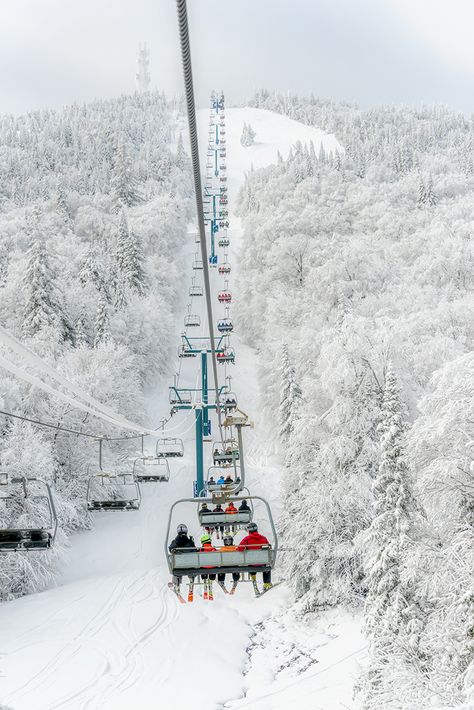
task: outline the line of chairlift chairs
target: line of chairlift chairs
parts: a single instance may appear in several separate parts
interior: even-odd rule
[[[169,569],[174,579],[181,580],[183,576],[195,577],[209,572],[210,566],[218,572],[248,574],[269,571],[274,567],[278,548],[276,531],[268,502],[259,496],[252,496],[245,486],[245,476],[239,465],[240,453],[238,443],[232,436],[212,444],[213,464],[208,470],[204,489],[195,497],[176,501],[171,507],[165,541],[165,548]],[[13,477],[0,473],[0,503],[3,523],[0,523],[0,551],[43,550],[53,547],[58,523],[51,487],[47,482],[35,478]],[[154,456],[144,455],[142,442],[142,455],[134,459],[132,470],[124,472],[107,472],[101,469],[101,455],[99,472],[88,477],[86,507],[91,511],[125,511],[138,510],[141,502],[140,484],[150,482],[168,482],[170,477],[169,459],[184,456],[183,442],[180,438],[163,437],[158,439]],[[264,504],[274,543],[258,549],[224,551],[176,550],[170,552],[168,548],[175,509],[182,504],[190,503],[197,506],[198,523],[207,531],[240,530],[253,521],[255,512],[254,501]],[[225,390],[220,396],[220,404],[226,416],[225,424],[239,424],[236,394]],[[192,403],[192,392],[171,388],[170,393],[170,405]],[[212,510],[207,506],[225,503],[232,500],[238,503],[245,498],[248,506],[229,513],[224,510]],[[226,188],[220,188],[220,227],[228,228]],[[229,334],[234,328],[226,307],[225,318],[218,320],[217,327],[220,334]],[[235,362],[235,352],[226,346],[217,353],[218,362]],[[189,306],[184,322],[185,328],[200,326],[200,316],[192,314]],[[218,302],[228,304],[233,300],[226,281],[224,290],[218,292]],[[193,279],[189,292],[190,297],[203,297],[203,288]],[[220,275],[227,275],[232,270],[226,259],[218,268]],[[203,265],[196,252],[193,271],[202,271]],[[230,242],[226,235],[218,239],[219,248],[227,248]],[[195,356],[188,353],[186,343],[180,347],[179,357]],[[225,138],[221,138],[220,158],[225,160]],[[221,111],[221,137],[226,135]],[[225,172],[225,163],[220,163],[220,170]],[[199,243],[199,234],[194,240]]]

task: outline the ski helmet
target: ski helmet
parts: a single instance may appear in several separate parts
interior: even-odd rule
[[[179,524],[177,527],[177,533],[180,534],[186,534],[188,533],[188,529],[186,525],[184,524]]]
[[[233,544],[233,537],[230,535],[228,535],[223,538],[224,545],[228,546],[232,546]]]
[[[203,534],[200,539],[201,544],[211,543],[211,536],[208,534]]]
[[[256,523],[252,522],[248,524],[246,529],[247,529],[248,532],[256,532],[258,531],[258,527]]]

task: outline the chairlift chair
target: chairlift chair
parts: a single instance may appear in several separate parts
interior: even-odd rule
[[[184,456],[184,447],[182,439],[174,437],[164,437],[158,439],[156,445],[156,454],[159,458],[182,457]]]
[[[223,237],[218,240],[218,246],[223,248],[228,247],[229,247],[230,243],[230,242],[229,238],[225,237]],[[224,222],[223,225],[221,226],[224,226]]]
[[[88,511],[99,511],[138,510],[141,502],[141,495],[140,490],[136,476],[132,473],[109,473],[102,471],[90,477],[88,482],[86,503]]]
[[[227,411],[231,411],[236,409],[238,403],[236,394],[232,392],[223,392],[219,397],[219,403],[222,408]]]
[[[53,546],[56,535],[58,522],[50,485],[43,480],[32,477],[11,477],[6,473],[0,473],[0,552],[27,550],[46,550]]]
[[[199,315],[189,314],[184,318],[184,323],[185,327],[199,327],[201,324],[201,320]]]
[[[218,301],[221,303],[230,303],[232,300],[232,295],[230,291],[219,291],[218,294]]]
[[[220,333],[228,333],[232,331],[233,329],[233,323],[231,319],[229,318],[223,318],[225,319],[220,319],[217,324],[217,328]]]
[[[223,465],[232,465],[234,462],[239,460],[240,456],[237,442],[233,439],[232,439],[222,441],[214,442],[212,448],[212,452],[214,465],[222,466]]]
[[[192,394],[190,390],[178,390],[173,386],[170,390],[169,401],[171,405],[178,404],[192,404]]]
[[[188,548],[176,549],[170,552],[168,546],[171,540],[171,527],[175,508],[183,504],[200,505],[204,503],[214,504],[214,500],[210,498],[198,498],[180,499],[173,504],[170,510],[164,548],[170,573],[179,580],[182,576],[194,577],[212,572],[230,573],[235,572],[252,574],[269,571],[275,567],[278,551],[278,540],[270,506],[266,500],[258,496],[248,496],[247,500],[262,502],[265,508],[271,533],[270,537],[273,538],[273,543],[259,549],[239,551],[203,551],[197,548],[195,550]]]
[[[197,356],[197,353],[190,350],[188,346],[183,344],[178,347],[178,357],[181,358],[193,358]]]
[[[196,271],[197,270],[202,270],[203,268],[203,262],[200,260],[195,260],[192,265],[192,269]]]
[[[146,457],[145,456],[135,459],[133,467],[133,473],[136,477],[139,483],[146,482],[168,482],[170,475],[170,467],[167,459],[158,457],[150,456]]]
[[[225,348],[222,352],[216,352],[217,362],[221,364],[227,364],[225,363],[235,364],[235,351],[231,348]]]
[[[202,509],[202,502],[198,507],[198,518],[200,525],[208,529],[229,528],[240,529],[252,522],[253,516],[253,504],[250,498],[251,505],[248,510],[239,511],[239,505],[243,499],[247,501],[248,497],[244,494],[241,498],[237,497],[233,497],[233,502],[238,511],[237,513],[226,513],[225,510],[216,512],[211,510]]]
[[[191,285],[191,286],[189,290],[189,296],[192,297],[202,297],[203,295],[203,287],[199,285]]]
[[[218,273],[221,275],[225,275],[230,273],[231,271],[231,265],[227,263],[222,263],[224,264],[219,265],[218,269]]]

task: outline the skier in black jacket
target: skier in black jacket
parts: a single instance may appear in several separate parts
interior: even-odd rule
[[[177,535],[172,541],[169,546],[169,551],[171,552],[176,551],[176,553],[182,552],[181,548],[189,548],[196,549],[195,543],[193,537],[188,535],[188,529],[186,525],[182,524],[177,526]]]

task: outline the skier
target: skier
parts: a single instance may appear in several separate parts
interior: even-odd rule
[[[211,476],[208,481],[208,485],[213,486],[211,485],[215,485],[215,480],[213,476]]]
[[[196,546],[193,537],[188,534],[188,527],[184,524],[179,524],[177,527],[177,535],[172,541],[169,546],[169,551],[178,554],[193,550],[196,550]],[[175,593],[180,597],[180,586],[181,578],[179,577],[173,576],[172,582]],[[193,595],[194,577],[189,575],[189,584],[188,601],[193,602]]]
[[[212,514],[212,511],[208,509],[207,503],[203,503],[200,511],[202,515]]]
[[[239,507],[239,511],[242,512],[249,512],[250,510],[250,508],[246,500],[244,499],[243,499]]]
[[[225,486],[226,485],[233,484],[234,482],[231,476],[229,475],[228,474],[224,481]]]
[[[213,510],[213,513],[221,514],[224,515],[224,511],[221,504],[217,504]],[[217,525],[216,528],[218,532],[217,538],[218,536],[219,538],[219,533],[223,534],[224,532],[224,526],[223,524],[221,525]]]
[[[231,500],[225,510],[226,515],[227,514],[236,514],[239,512],[238,511],[233,502]]]
[[[219,485],[223,485],[225,483],[225,479],[223,474],[222,473],[220,477],[217,481],[218,486]]]
[[[253,522],[246,527],[249,534],[242,539],[238,547],[238,551],[253,550],[257,550],[262,549],[262,547],[270,545],[270,544],[267,538],[259,533],[257,524]],[[271,570],[263,571],[263,588],[265,592],[272,587],[271,576]],[[250,575],[257,597],[260,593],[256,584],[256,573],[251,573]]]
[[[206,600],[213,600],[212,582],[216,580],[216,574],[214,573],[205,574],[201,574],[204,586],[204,591],[203,598]],[[200,541],[202,546],[200,550],[202,552],[216,552],[216,548],[212,544],[211,536],[206,533],[201,536]],[[206,569],[212,569],[212,566],[205,566]]]
[[[230,552],[234,552],[238,550],[238,547],[234,545],[234,541],[232,536],[230,534],[226,534],[223,540],[224,545],[218,549],[221,553]],[[236,572],[232,572],[233,583],[229,594],[234,594],[238,583],[240,579],[240,573]],[[226,573],[218,573],[217,577],[219,586],[222,588],[225,593],[228,593],[225,585],[225,581]]]

